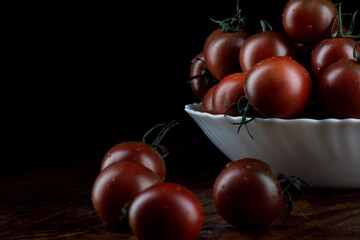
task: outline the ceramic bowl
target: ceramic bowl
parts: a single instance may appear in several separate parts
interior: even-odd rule
[[[246,126],[253,137],[253,140],[243,126],[238,134],[238,125],[233,123],[240,123],[241,117],[218,115],[201,112],[201,104],[196,103],[186,105],[185,110],[196,122],[212,142],[232,161],[247,157],[261,159],[270,165],[275,172],[299,177],[309,184],[314,188],[334,188],[339,189],[360,188],[360,119],[330,119],[319,120],[303,118],[289,120],[273,118],[256,118]]]

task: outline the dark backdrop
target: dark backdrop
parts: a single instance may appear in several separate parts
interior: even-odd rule
[[[199,102],[192,94],[187,82],[190,61],[201,51],[206,38],[217,26],[210,18],[220,20],[235,15],[236,0],[172,0],[165,3],[157,1],[132,1],[121,4],[117,3],[94,2],[74,3],[21,4],[10,6],[7,11],[5,40],[8,42],[3,46],[7,54],[3,82],[7,84],[2,87],[2,117],[6,120],[2,130],[4,139],[1,175],[8,175],[27,170],[96,158],[100,159],[109,147],[121,141],[140,140],[145,131],[156,124],[177,119],[181,124],[170,136],[186,140],[187,135],[202,134],[195,124],[184,112],[184,105],[188,103]],[[251,32],[259,30],[258,19],[266,19],[277,29],[281,29],[281,13],[286,0],[271,1],[265,0],[252,1],[242,0],[240,6],[244,17],[248,19],[246,29]],[[343,1],[345,10],[351,11],[351,1]]]

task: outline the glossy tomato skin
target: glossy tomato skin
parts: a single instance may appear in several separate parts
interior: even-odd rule
[[[341,59],[327,68],[322,77],[319,83],[319,87],[318,89],[320,102],[325,109],[332,117],[341,118],[356,118],[360,119],[360,64],[350,59]]]
[[[241,48],[239,56],[239,61],[243,72],[249,71],[253,65],[262,60],[269,57],[276,56],[288,56],[294,58],[296,54],[296,50],[294,45],[290,38],[287,37],[283,32],[268,30],[269,31],[260,32],[253,35],[246,39],[246,40]]]
[[[216,84],[215,86],[211,87],[205,95],[203,99],[201,107],[202,111],[202,112],[213,113],[214,113],[213,101],[212,100],[214,92],[217,86]]]
[[[166,176],[166,166],[164,161],[162,157],[156,149],[146,143],[133,141],[135,142],[126,142],[120,143],[110,148],[103,158],[101,165],[101,171],[113,163],[121,161],[134,161],[141,164],[146,167],[158,174],[160,178],[164,181]]]
[[[204,216],[201,204],[194,194],[184,187],[178,184],[166,182],[154,186],[141,193],[133,202],[129,211],[129,223],[132,230],[139,240],[151,240],[155,239],[160,240],[194,240],[201,230],[204,222]]]
[[[306,69],[300,64],[291,58],[278,56],[265,59],[257,63],[248,73],[246,78],[244,87],[246,96],[249,101],[251,106],[260,114],[265,117],[286,118],[294,118],[300,115],[304,110],[310,98],[312,90],[312,81],[310,76]]]
[[[239,73],[234,73],[227,76],[221,80],[214,91],[212,98],[212,105],[213,109],[212,114],[224,114],[232,116],[237,116],[238,112],[237,107],[229,111],[230,105],[238,103],[239,99],[243,96],[245,96],[244,87],[244,83],[247,73],[241,72]]]
[[[102,219],[111,226],[127,225],[128,220],[124,214],[123,209],[128,204],[139,194],[146,189],[155,184],[158,184],[162,182],[159,176],[149,169],[140,164],[133,161],[120,161],[112,164],[101,172],[96,179],[92,189],[92,200],[95,210]]]
[[[284,29],[287,35],[295,41],[307,45],[315,45],[322,40],[330,37],[331,27],[333,22],[335,18],[338,14],[338,10],[334,3],[329,0],[291,0],[287,2],[284,8],[282,17],[282,21]]]
[[[232,225],[237,227],[254,228],[264,227],[272,222],[279,214],[283,206],[283,197],[281,187],[273,170],[265,162],[255,159],[249,158],[245,158],[240,160],[229,163],[219,174],[215,181],[213,192],[214,204],[220,216],[226,221]]]
[[[343,58],[352,59],[353,57],[353,50],[356,43],[354,39],[346,38],[330,38],[322,41],[316,45],[312,52],[311,58],[310,60],[312,72],[315,78],[318,80],[320,79],[324,71],[332,64]]]
[[[219,28],[210,34],[207,39],[204,46],[204,55],[207,66],[210,71],[215,78],[219,80],[232,73],[241,72],[240,65],[238,59],[240,50],[245,40],[245,39],[249,37],[249,33],[241,29],[235,32],[228,32],[230,33],[222,32]]]
[[[195,96],[200,99],[203,99],[206,93],[214,84],[207,83],[205,79],[206,78],[200,77],[196,78],[189,81],[190,87]],[[205,61],[203,52],[202,50],[195,58],[190,66],[190,78],[196,76],[203,74],[205,70],[205,65],[203,61]],[[200,60],[195,60],[197,59],[202,59]]]

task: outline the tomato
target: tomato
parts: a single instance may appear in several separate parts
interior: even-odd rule
[[[209,70],[216,79],[222,79],[226,76],[233,73],[237,72],[241,72],[240,65],[238,59],[240,50],[246,38],[250,35],[245,31],[241,29],[237,31],[233,32],[224,32],[219,29],[217,29],[210,34],[206,40],[204,47],[204,53],[205,61]]]
[[[199,99],[203,99],[203,98],[206,93],[213,85],[217,83],[217,80],[213,78],[209,71],[208,70],[205,63],[203,51],[202,52],[198,54],[192,62],[192,63],[190,67],[190,80],[189,82],[191,89],[195,96],[199,98]]]
[[[327,112],[329,112],[333,117],[340,118],[360,118],[360,64],[350,59],[341,59],[327,68],[324,72],[320,80],[318,89],[320,102]]]
[[[254,64],[266,58],[274,56],[288,56],[294,58],[296,54],[295,47],[291,40],[282,32],[271,30],[261,32],[257,33],[247,38],[240,50],[239,59],[242,71],[246,72],[249,71]]]
[[[315,78],[319,80],[326,69],[328,67],[332,64],[343,58],[352,59],[353,55],[353,50],[356,43],[354,39],[346,38],[330,38],[322,41],[318,44],[316,46],[313,50],[310,61],[311,65],[312,72]]]
[[[201,107],[203,113],[204,112],[213,113],[213,107],[212,98],[215,90],[217,86],[216,84],[215,86],[211,87],[205,95],[203,99]]]
[[[283,197],[281,187],[276,175],[269,165],[260,160],[249,158],[245,158],[240,160],[229,163],[220,173],[216,179],[213,189],[214,204],[219,214],[222,218],[233,226],[240,227],[256,228],[265,226],[272,222],[279,214],[283,206]]]
[[[244,87],[246,96],[251,106],[260,114],[265,117],[290,118],[294,118],[300,115],[305,108],[310,98],[312,90],[312,81],[309,74],[303,66],[294,60],[288,57],[277,56],[265,59],[254,65],[248,73],[246,78]]]
[[[204,220],[204,216],[201,204],[195,195],[189,190],[178,184],[166,182],[168,183],[164,183],[158,184],[148,189],[136,197],[129,210],[129,223],[133,232],[139,240],[155,239],[160,240],[194,240],[202,228]]]
[[[163,182],[165,180],[166,172],[166,166],[163,158],[158,151],[151,146],[145,143],[141,142],[137,142],[126,142],[120,143],[112,147],[105,155],[102,161],[101,166],[101,171],[110,165],[115,162],[124,161],[130,160],[139,163],[157,173]]]
[[[122,225],[126,225],[128,222],[126,211],[130,203],[138,194],[151,186],[162,182],[159,176],[149,169],[133,161],[120,161],[112,164],[103,170],[96,179],[92,189],[92,202],[95,209],[99,216],[107,223],[112,226]]]
[[[285,31],[287,35],[295,41],[307,45],[315,45],[322,40],[330,37],[332,24],[335,18],[338,14],[338,10],[334,3],[329,0],[291,0],[287,2],[284,8],[282,18],[282,23]]]
[[[212,98],[212,114],[224,114],[234,116],[238,115],[238,111],[237,106],[230,110],[231,106],[238,103],[240,98],[245,95],[244,90],[244,81],[247,73],[234,73],[229,75],[222,79],[215,89]]]

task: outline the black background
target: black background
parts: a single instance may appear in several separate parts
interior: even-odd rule
[[[110,146],[123,141],[140,140],[146,130],[157,124],[177,119],[181,123],[169,137],[184,139],[190,135],[203,134],[184,111],[184,104],[201,101],[192,95],[187,81],[190,62],[202,49],[206,38],[218,26],[209,19],[219,20],[233,16],[236,11],[236,0],[173,0],[165,2],[135,1],[120,3],[91,2],[75,3],[19,4],[7,7],[4,38],[7,42],[3,46],[6,53],[2,89],[2,117],[5,123],[2,124],[3,151],[0,177],[29,170],[97,158],[101,159]],[[242,15],[248,19],[246,30],[254,33],[259,30],[258,20],[265,19],[272,24],[275,29],[282,30],[281,15],[286,0],[270,1],[265,0],[249,1],[241,0]],[[355,1],[343,1],[344,12],[351,12]]]

